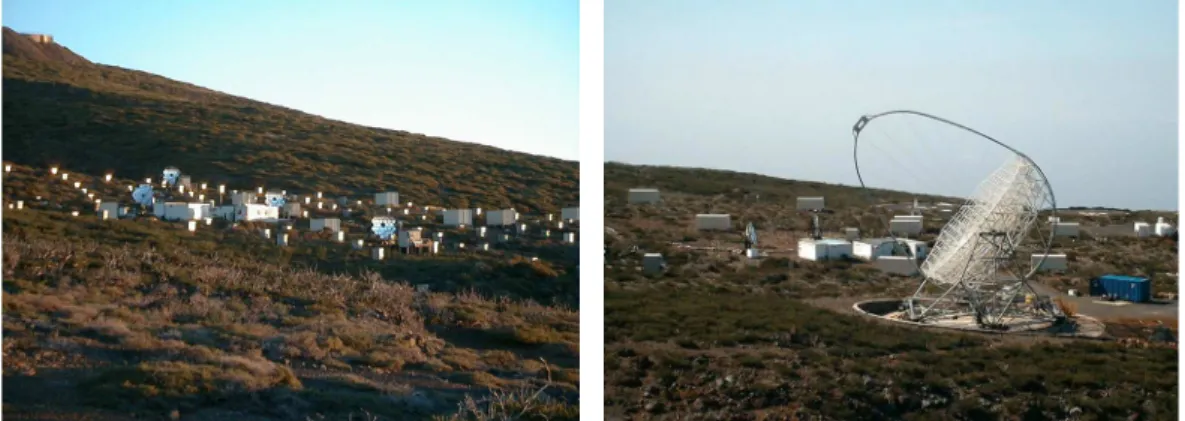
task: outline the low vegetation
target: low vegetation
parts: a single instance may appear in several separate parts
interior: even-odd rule
[[[379,419],[426,419],[478,408],[488,410],[491,399],[511,400],[530,413],[560,419],[575,419],[578,342],[577,313],[570,308],[471,292],[416,292],[408,281],[365,270],[358,274],[338,274],[279,263],[270,245],[250,244],[249,234],[232,232],[188,234],[168,224],[131,221],[99,221],[46,210],[28,209],[4,214],[4,367],[7,390],[36,390],[48,396],[62,396],[53,408],[105,409],[117,413],[165,415],[173,411],[209,420],[231,413],[268,418],[319,416],[337,420],[365,412]],[[46,410],[47,400],[22,401],[5,392],[6,412]],[[97,234],[100,228],[119,234],[108,238]],[[546,391],[528,395],[512,391]]]
[[[184,225],[150,218],[99,220],[93,200],[129,203],[127,188],[176,165],[212,198],[219,183],[237,189],[266,188],[363,199],[378,191],[399,191],[403,200],[418,203],[416,224],[473,247],[479,240],[473,230],[441,228],[428,205],[447,207],[515,208],[526,214],[553,213],[578,202],[577,163],[406,132],[354,125],[214,91],[143,72],[90,62],[59,45],[33,43],[4,27],[4,158],[13,171],[4,173],[3,268],[3,326],[4,416],[16,419],[137,419],[252,420],[577,419],[579,390],[576,247],[536,234],[497,244],[490,252],[454,248],[437,255],[401,255],[379,262],[304,225],[292,231],[288,247],[278,247],[258,232],[275,224],[215,222],[188,233]],[[347,214],[310,208],[311,217],[340,216],[351,241],[366,236],[368,219],[381,210],[366,206]],[[48,167],[59,166],[62,173],[50,176]]]
[[[891,212],[880,205],[912,202],[914,194],[878,191],[872,198],[855,188],[708,170],[610,165],[606,168],[606,409],[609,415],[633,419],[821,419],[832,420],[1176,419],[1176,347],[1150,344],[1147,340],[1162,323],[1175,330],[1175,320],[1118,323],[1106,332],[1120,341],[957,333],[889,324],[855,315],[850,306],[861,298],[906,296],[917,287],[917,279],[884,274],[865,262],[813,262],[798,259],[793,249],[809,226],[809,216],[793,210],[795,196],[822,195],[834,212],[822,215],[825,234],[836,237],[843,226],[858,226],[873,236]],[[1084,288],[1086,278],[1106,272],[1150,275],[1157,289],[1176,289],[1176,241],[1169,238],[1143,239],[1086,235],[1077,240],[1059,239],[1054,250],[1066,250],[1071,263],[1068,273],[1042,275],[1040,281],[1059,288]],[[731,213],[735,231],[710,233],[692,230],[694,213]],[[755,262],[740,256],[742,226],[749,221],[758,225],[761,249],[771,255]],[[653,206],[625,205],[626,188],[659,187],[664,202]],[[662,252],[669,267],[661,274],[643,274],[640,269],[641,252]],[[1079,311],[1075,302],[1058,300],[1065,310]],[[940,223],[926,227],[931,238],[941,227]],[[959,201],[919,196],[919,201]]]

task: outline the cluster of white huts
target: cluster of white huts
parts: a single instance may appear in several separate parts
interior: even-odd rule
[[[842,230],[843,238],[805,238],[798,240],[797,255],[801,259],[815,261],[854,259],[875,263],[878,268],[887,272],[908,275],[915,274],[929,252],[927,243],[917,239],[925,230],[925,217],[919,214],[921,209],[915,201],[913,214],[892,216],[889,223],[889,234],[893,237],[863,238],[858,227],[847,227]],[[695,218],[695,229],[700,230],[733,230],[730,214],[698,214]],[[1042,270],[1057,271],[1066,269],[1067,262],[1065,254],[1033,254],[1030,263],[1035,267],[1040,264]],[[632,204],[652,204],[660,201],[660,190],[652,188],[629,189],[627,200]],[[1075,222],[1064,222],[1057,218],[1050,218],[1051,233],[1058,237],[1078,237],[1079,225]],[[826,209],[824,197],[796,197],[796,209],[800,211],[818,212]],[[661,271],[666,267],[660,253],[648,253],[643,256],[643,270],[652,274]],[[939,212],[950,213],[958,209],[951,204],[940,203],[933,208]],[[755,253],[750,253],[749,257],[760,257]],[[1167,231],[1171,226],[1157,232]]]
[[[1164,217],[1158,217],[1156,224],[1150,224],[1143,222],[1135,222],[1133,226],[1136,236],[1142,238],[1154,236],[1162,237],[1166,236],[1170,236],[1176,233],[1175,227],[1165,221]]]
[[[354,208],[363,206],[363,200],[341,197],[328,201],[322,192],[302,196],[283,191],[269,191],[260,186],[253,191],[227,190],[227,185],[217,185],[217,194],[206,195],[210,187],[206,182],[194,187],[190,176],[184,175],[175,166],[164,169],[158,191],[151,178],[146,178],[144,184],[153,189],[153,194],[138,205],[145,205],[159,220],[187,222],[189,231],[195,231],[200,221],[209,226],[215,218],[236,222],[280,223],[284,230],[294,228],[293,219],[308,219],[310,230],[316,232],[329,230],[340,243],[346,241],[340,218],[323,216],[340,210],[343,216],[349,216]],[[396,225],[395,215],[401,215],[423,221],[440,216],[443,226],[456,228],[475,227],[480,237],[484,238],[488,227],[508,228],[517,233],[526,232],[527,224],[520,221],[520,214],[513,208],[486,211],[481,226],[475,225],[475,216],[482,216],[482,208],[447,209],[431,206],[415,207],[412,202],[402,203],[398,191],[374,193],[373,207],[379,209],[386,208],[387,215],[372,216],[372,227],[384,224]],[[564,242],[576,243],[575,225],[579,219],[579,210],[576,206],[561,209],[558,221],[553,213],[545,215],[548,224],[539,229],[550,239],[553,229]],[[117,201],[103,201],[76,181],[73,186],[94,201],[96,214],[102,219],[130,217],[135,214],[134,207]],[[397,230],[400,248],[439,247],[439,242],[423,238],[423,229],[418,226]],[[287,245],[288,233],[278,229],[275,238],[278,245]],[[315,206],[320,217],[313,217],[301,206]],[[57,166],[49,169],[55,178],[60,174]],[[271,228],[261,233],[269,239],[273,237]],[[68,182],[69,174],[61,172],[61,179]],[[106,174],[106,182],[112,182],[112,174]],[[128,186],[129,192],[135,192],[138,186]],[[5,171],[11,172],[11,164],[6,164]],[[359,241],[354,248],[360,248],[365,242]],[[383,230],[372,229],[375,236]],[[489,245],[485,243],[478,247],[488,249]],[[16,203],[23,209],[23,200]]]

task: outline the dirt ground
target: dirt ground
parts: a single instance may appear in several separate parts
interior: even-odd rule
[[[1123,318],[1176,320],[1178,316],[1178,301],[1174,300],[1168,303],[1128,303],[1120,305],[1113,305],[1100,302],[1098,297],[1090,297],[1082,296],[1074,297],[1043,284],[1034,282],[1032,286],[1039,294],[1048,295],[1076,305],[1078,313],[1094,317],[1103,320]]]

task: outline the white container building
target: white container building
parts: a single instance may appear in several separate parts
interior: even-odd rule
[[[898,239],[898,242],[903,244],[911,255],[916,259],[925,259],[928,253],[928,245],[922,241],[910,239]]]
[[[575,221],[579,220],[579,207],[569,207],[567,208],[561,208],[561,221]]]
[[[169,202],[163,203],[163,215],[161,219],[173,221],[192,220],[200,220],[212,214],[211,206],[207,203]]]
[[[862,239],[852,242],[852,253],[854,257],[868,261],[874,261],[884,256],[891,256],[893,251],[894,245],[893,239],[889,238],[871,238],[869,239]]]
[[[99,211],[108,211],[108,217],[113,218],[122,218],[126,216],[129,212],[129,208],[120,204],[116,202],[104,202],[99,204]]]
[[[643,271],[648,274],[656,274],[661,272],[666,265],[662,255],[659,253],[647,253],[643,255],[642,263]]]
[[[813,197],[800,197],[796,198],[796,209],[800,211],[809,210],[820,210],[825,209],[825,201],[824,197],[817,196]]]
[[[854,241],[860,238],[860,232],[859,228],[853,227],[847,227],[843,229],[844,237],[849,241]]]
[[[1053,254],[1045,255],[1045,260],[1041,262],[1042,254],[1031,254],[1031,267],[1036,268],[1040,264],[1039,271],[1064,271],[1068,269],[1067,256],[1064,254]]]
[[[262,221],[275,220],[279,219],[279,208],[269,206],[262,204],[251,203],[243,205],[235,206],[234,221]]]
[[[917,219],[913,218],[897,219],[901,217],[894,217],[890,222],[889,231],[896,236],[906,237],[919,235],[923,229],[923,221],[919,218]]]
[[[798,244],[798,257],[808,260],[818,261],[839,259],[852,256],[852,243],[845,240],[837,239],[822,239],[818,240],[810,239],[801,239]]]
[[[400,204],[399,197],[399,193],[391,191],[392,192],[383,192],[375,194],[375,206],[397,206]]]
[[[695,218],[697,230],[728,230],[732,228],[731,217],[729,214],[697,214]]]
[[[290,203],[286,203],[283,208],[283,214],[290,218],[297,218],[303,215],[301,204],[297,202],[292,202]]]
[[[1142,238],[1151,236],[1153,232],[1152,226],[1147,223],[1143,222],[1134,222],[1133,226],[1136,236]]]
[[[1174,226],[1164,221],[1164,217],[1158,217],[1158,221],[1155,225],[1154,231],[1156,236],[1171,236],[1176,232]]]
[[[314,219],[310,219],[310,230],[314,232],[320,232],[327,229],[334,233],[341,233],[341,221],[337,218],[316,218]]]
[[[504,209],[500,210],[492,210],[487,212],[485,219],[486,226],[505,226],[514,225],[517,220],[517,212],[513,209]]]
[[[1079,237],[1079,223],[1075,222],[1063,222],[1059,221],[1051,224],[1051,230],[1054,237]]]
[[[473,226],[473,209],[451,209],[443,211],[443,222],[445,226],[457,227],[458,226]]]
[[[654,188],[632,188],[628,190],[627,199],[628,203],[633,204],[651,204],[659,202],[661,199],[659,190]]]

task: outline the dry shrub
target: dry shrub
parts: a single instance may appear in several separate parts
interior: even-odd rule
[[[92,321],[83,327],[83,331],[92,334],[96,335],[102,339],[116,341],[132,336],[133,334],[132,330],[121,320],[109,319],[104,318]]]
[[[503,387],[505,381],[487,372],[481,371],[472,372],[460,373],[455,376],[457,382],[490,389],[497,389]]]
[[[278,388],[297,390],[302,388],[301,383],[289,369],[261,358],[212,353],[202,360],[197,362],[163,361],[146,362],[134,366],[109,369],[82,383],[83,391],[95,402],[108,406],[119,406],[142,403],[146,401],[185,401],[196,404],[219,401],[238,396]]]
[[[482,356],[482,361],[489,366],[501,368],[510,368],[518,365],[517,363],[519,358],[513,353],[505,350],[491,350],[486,352]]]
[[[551,376],[549,371],[544,386],[533,390],[525,385],[507,391],[494,389],[487,398],[477,400],[468,395],[459,403],[457,412],[447,417],[435,417],[436,420],[445,421],[527,420],[579,420],[579,407],[554,399],[546,393],[551,383]],[[546,362],[542,363],[546,367]]]

